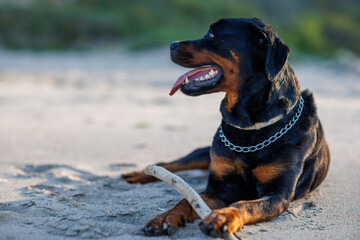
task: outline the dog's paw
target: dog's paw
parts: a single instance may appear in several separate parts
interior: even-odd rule
[[[177,228],[181,226],[185,226],[186,223],[192,221],[192,220],[187,217],[182,213],[181,212],[173,211],[168,211],[168,212],[161,214],[157,216],[153,219],[149,221],[143,229],[144,232],[146,236],[172,235],[176,232]]]
[[[148,175],[146,174],[142,171],[138,172],[133,172],[124,174],[121,176],[122,178],[123,179],[129,183],[133,184],[138,183],[143,184],[151,182],[156,181],[156,178]]]
[[[205,234],[215,238],[219,237],[223,237],[226,232],[232,234],[243,227],[244,223],[239,213],[238,209],[231,207],[222,208],[217,210],[213,210],[212,213],[202,220],[199,225],[202,232]]]
[[[193,222],[195,218],[198,218],[197,214],[193,212],[193,211],[189,203],[184,199],[173,208],[164,213],[157,216],[153,219],[149,221],[143,229],[146,236],[171,235],[175,233],[178,227],[185,226],[189,222]]]

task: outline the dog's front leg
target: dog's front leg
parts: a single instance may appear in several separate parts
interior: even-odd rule
[[[269,220],[275,217],[285,211],[288,207],[290,201],[283,199],[277,199],[277,197],[265,197],[260,199],[249,201],[240,201],[232,204],[228,207],[223,208],[215,210],[200,223],[200,229],[206,234],[215,237],[222,237],[225,230],[230,233],[234,233],[240,229],[246,224],[250,224]]]
[[[200,223],[200,229],[206,234],[215,237],[222,237],[225,230],[230,233],[234,233],[240,229],[246,224],[251,224],[264,221],[267,221],[281,214],[287,209],[292,198],[293,197],[296,183],[299,173],[297,170],[291,171],[283,169],[281,174],[274,179],[266,179],[266,182],[258,183],[257,186],[260,198],[255,200],[243,201],[238,201],[231,204],[227,207],[215,210]],[[295,167],[294,167],[294,169],[300,169]]]
[[[170,235],[174,233],[178,227],[183,226],[188,222],[192,222],[200,217],[197,214],[193,209],[186,199],[182,199],[179,203],[175,205],[175,207],[157,216],[153,219],[148,222],[144,228],[144,234],[148,236],[157,235],[166,235],[164,234]],[[199,194],[205,202],[211,209],[215,209],[220,208],[225,206],[224,202],[218,199],[210,197],[204,194]]]

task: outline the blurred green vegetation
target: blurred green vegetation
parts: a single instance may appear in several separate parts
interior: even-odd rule
[[[295,51],[324,56],[332,56],[340,49],[346,49],[360,55],[360,5],[358,0],[271,0],[208,0],[204,1],[186,0],[29,0],[0,0],[0,42],[5,48],[42,50],[55,49],[86,49],[98,43],[113,43],[124,42],[132,49],[142,49],[163,44],[167,44],[175,40],[200,38],[205,34],[210,23],[222,17],[258,17],[274,27],[287,44]]]

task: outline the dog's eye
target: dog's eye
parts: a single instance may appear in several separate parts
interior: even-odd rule
[[[210,38],[214,38],[214,34],[210,33],[208,33],[208,37]]]
[[[260,46],[262,46],[267,43],[267,40],[263,38],[259,38],[258,42]]]

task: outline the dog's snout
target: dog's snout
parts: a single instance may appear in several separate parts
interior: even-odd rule
[[[179,44],[179,42],[172,42],[170,45],[170,50],[176,50],[174,49],[178,48]]]

